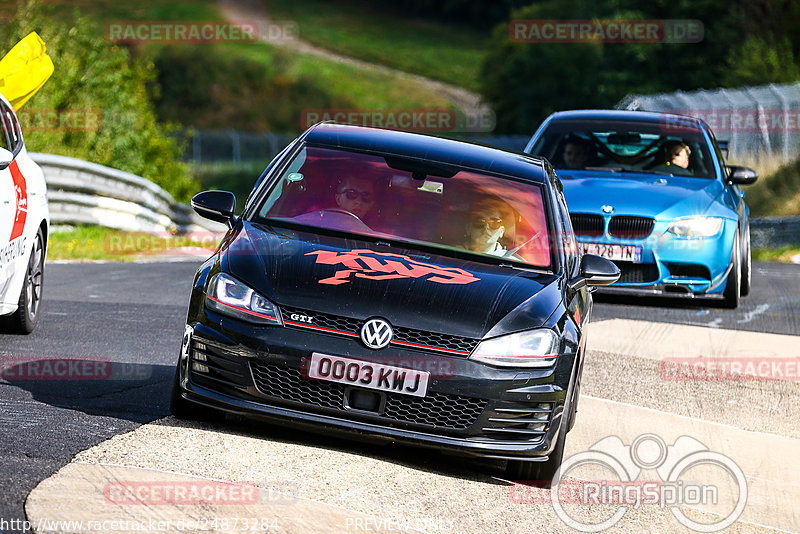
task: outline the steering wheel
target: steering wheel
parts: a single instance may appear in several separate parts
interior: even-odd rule
[[[358,216],[351,212],[343,209],[337,208],[325,208],[320,210],[321,214],[329,213],[338,213],[348,215],[356,219],[360,223],[364,224],[362,220]]]

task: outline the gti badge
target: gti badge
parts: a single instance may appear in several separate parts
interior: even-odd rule
[[[614,211],[614,207],[610,205],[603,205],[602,207],[602,211],[607,214],[609,214],[613,212]]]
[[[360,336],[364,344],[368,347],[374,349],[381,349],[387,346],[390,342],[393,336],[393,331],[389,323],[382,319],[371,319],[365,323],[361,330]]]

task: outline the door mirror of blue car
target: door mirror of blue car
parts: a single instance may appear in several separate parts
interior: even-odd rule
[[[200,215],[205,218],[215,221],[225,223],[231,228],[235,220],[234,213],[236,202],[234,194],[226,191],[211,190],[199,193],[192,198],[191,203],[192,208]]]
[[[728,177],[728,181],[733,184],[742,185],[747,185],[752,184],[758,179],[758,173],[753,169],[746,167],[729,165],[727,168],[729,173]]]
[[[576,291],[586,286],[607,286],[617,281],[620,276],[620,270],[613,262],[599,256],[588,254],[583,254],[580,265],[580,275],[569,281],[568,286],[572,291]]]

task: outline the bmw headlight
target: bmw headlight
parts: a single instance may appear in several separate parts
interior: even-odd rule
[[[710,237],[718,234],[722,226],[724,219],[717,217],[697,217],[678,220],[670,225],[667,231],[681,237],[698,238]]]
[[[551,367],[558,357],[558,338],[552,330],[540,329],[511,334],[487,340],[481,342],[470,357],[470,359],[482,362],[490,365],[502,367]]]
[[[218,273],[212,277],[207,287],[205,303],[207,307],[220,313],[250,322],[282,325],[279,311],[276,305],[243,283],[224,273]]]

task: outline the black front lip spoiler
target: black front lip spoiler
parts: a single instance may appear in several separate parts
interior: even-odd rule
[[[642,286],[636,287],[619,287],[609,286],[597,288],[596,294],[619,295],[665,297],[672,298],[704,299],[723,300],[723,294],[710,294],[704,293],[696,294],[689,291],[684,291],[682,286],[675,284],[669,286],[676,291],[665,290],[665,285]]]
[[[182,388],[182,397],[189,401],[209,407],[244,416],[253,416],[280,423],[284,426],[292,426],[315,433],[324,430],[326,434],[335,433],[343,437],[353,437],[354,433],[363,435],[371,441],[394,442],[431,448],[454,454],[492,459],[543,462],[548,459],[549,450],[542,450],[545,441],[540,441],[535,444],[507,441],[490,440],[481,438],[457,438],[342,419],[326,415],[313,414],[281,407],[262,404],[222,394],[190,382]],[[555,420],[551,431],[560,430],[560,418],[557,425]]]

